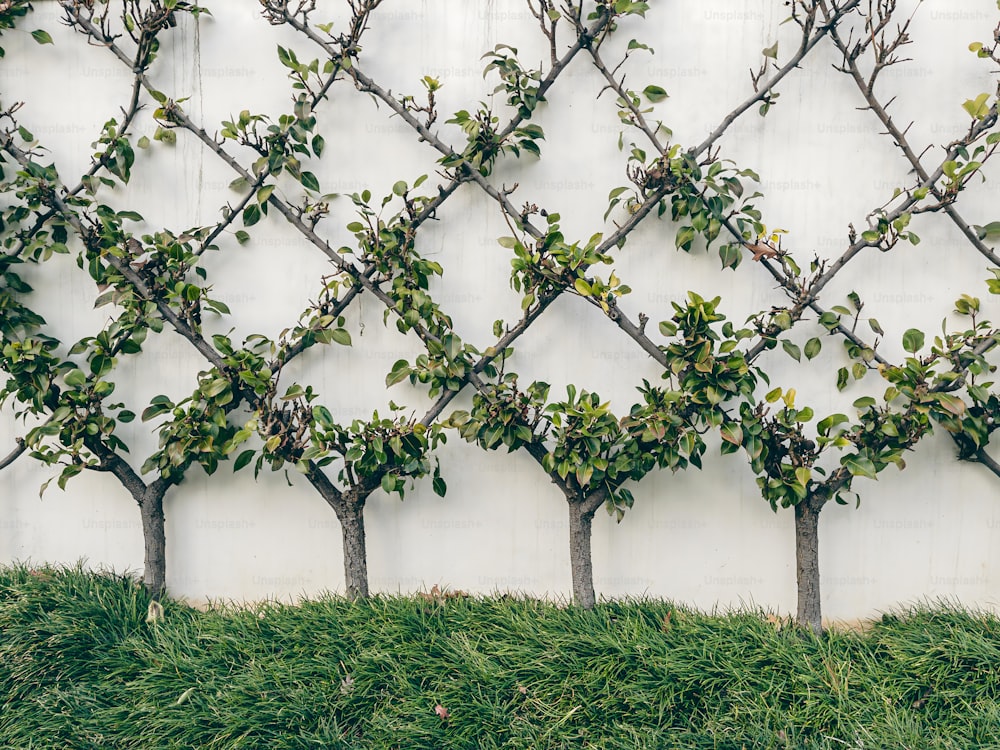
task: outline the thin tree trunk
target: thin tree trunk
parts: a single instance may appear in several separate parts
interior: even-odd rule
[[[808,627],[816,634],[822,633],[818,527],[819,515],[822,506],[814,507],[811,496],[794,505],[795,517],[797,597],[797,624],[801,627]]]
[[[366,539],[363,514],[364,510],[364,503],[343,502],[343,509],[337,513],[342,527],[343,549],[345,582],[347,595],[350,599],[367,598],[369,593],[366,547]]]
[[[152,598],[157,599],[165,593],[166,556],[165,525],[163,502],[166,492],[177,480],[159,477],[147,485],[125,460],[97,439],[86,440],[87,447],[99,457],[101,463],[97,470],[112,473],[128,491],[140,508],[144,545],[144,587]]]
[[[376,478],[369,478],[345,493],[340,491],[329,479],[320,467],[311,462],[305,476],[334,511],[341,525],[342,533],[345,582],[346,594],[350,599],[367,598],[369,594],[366,545],[366,538],[363,514],[367,498],[379,484]]]
[[[591,546],[593,512],[582,503],[569,502],[570,552],[574,602],[585,609],[591,609],[595,606],[596,600],[593,579],[592,554]]]
[[[159,599],[165,591],[166,557],[165,522],[163,507],[163,500],[167,484],[154,483],[143,492],[139,502],[144,542],[144,575],[143,582],[147,592],[153,599]]]

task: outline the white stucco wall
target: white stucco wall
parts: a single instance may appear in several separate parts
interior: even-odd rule
[[[943,596],[994,609],[1000,592],[1000,504],[996,478],[977,465],[958,464],[948,438],[939,434],[921,444],[903,472],[887,471],[878,482],[858,479],[861,508],[830,506],[820,520],[825,613],[832,618],[860,618],[900,602]],[[438,584],[480,593],[506,589],[564,597],[570,588],[565,507],[560,495],[526,455],[488,454],[454,436],[439,454],[450,491],[442,500],[422,481],[401,503],[377,491],[367,506],[369,569],[374,590],[408,592]],[[787,612],[795,604],[792,513],[769,511],[742,456],[720,457],[714,442],[703,472],[653,474],[633,488],[637,504],[620,525],[601,512],[594,529],[594,578],[599,595],[660,595],[704,607],[754,603]],[[765,223],[789,230],[785,243],[801,261],[837,255],[846,245],[846,232],[908,181],[908,168],[848,78],[832,68],[837,54],[825,41],[779,86],[780,100],[765,119],[750,110],[721,139],[722,155],[761,174]],[[335,515],[300,476],[231,474],[225,465],[211,478],[196,467],[167,497],[168,587],[190,599],[289,597],[343,587],[340,534]],[[613,49],[636,37],[655,48],[655,56],[634,55],[624,69],[633,88],[656,82],[671,94],[655,111],[684,146],[700,142],[751,89],[748,71],[776,39],[783,60],[797,41],[784,4],[765,0],[679,0],[655,3],[646,21],[626,20]],[[459,146],[462,134],[444,119],[487,98],[495,82],[482,80],[480,55],[501,41],[514,45],[532,67],[547,55],[535,22],[519,0],[388,0],[373,18],[360,61],[367,72],[393,93],[419,93],[423,74],[440,78],[438,130],[446,141]],[[4,106],[23,99],[19,120],[51,151],[63,179],[73,184],[90,163],[91,143],[128,95],[131,74],[115,58],[59,25],[56,3],[35,1],[36,13],[1,40],[0,89]],[[307,40],[258,18],[257,3],[215,0],[197,27],[188,16],[166,38],[151,78],[211,132],[242,109],[276,115],[290,108],[290,91],[274,47],[291,46],[306,60],[320,55]],[[557,83],[535,117],[547,133],[542,159],[506,160],[490,179],[496,186],[520,184],[513,197],[561,213],[567,238],[613,229],[602,217],[609,189],[626,183],[613,101],[583,54]],[[125,491],[110,476],[84,475],[37,498],[49,471],[26,456],[0,474],[0,562],[28,559],[140,569],[143,553],[138,511]],[[928,164],[969,125],[961,102],[996,87],[990,68],[966,49],[970,41],[989,39],[1000,15],[987,0],[925,0],[915,14],[906,64],[886,72],[882,84],[918,152],[932,143]],[[859,256],[824,291],[828,307],[856,289],[888,334],[879,350],[892,360],[901,357],[900,333],[911,325],[935,332],[960,292],[982,296],[987,318],[999,319],[997,301],[985,292],[986,263],[943,215],[914,218],[921,245]],[[432,290],[464,339],[486,347],[494,319],[517,320],[520,298],[508,286],[509,252],[495,243],[508,230],[494,205],[474,186],[466,185],[421,232],[420,248],[446,268]],[[330,265],[273,211],[243,248],[230,238],[205,263],[218,298],[231,305],[232,318],[206,320],[206,331],[276,335],[295,319]],[[555,396],[570,382],[605,395],[624,413],[643,378],[658,378],[656,365],[608,321],[578,299],[561,299],[517,344],[511,370],[552,383]],[[635,290],[621,306],[662,321],[688,290],[723,297],[723,309],[734,321],[785,299],[764,270],[749,264],[721,273],[717,254],[675,252],[671,223],[650,219],[616,255],[616,273]],[[437,153],[368,97],[342,82],[317,112],[328,150],[313,167],[325,191],[388,193],[395,180],[435,174]],[[386,391],[382,380],[395,359],[420,353],[420,341],[383,326],[378,301],[365,297],[346,315],[355,345],[310,352],[288,374],[314,385],[337,418],[363,417],[395,400],[422,414],[431,401],[406,383]],[[214,222],[222,205],[238,198],[227,186],[235,175],[195,139],[179,131],[177,145],[138,151],[132,184],[107,200],[142,212],[149,227],[182,228]],[[155,394],[188,395],[204,362],[186,341],[167,330],[118,367],[119,392],[140,411]],[[98,330],[110,308],[93,309],[94,286],[67,256],[25,274],[39,289],[32,302],[66,343]],[[837,394],[834,371],[846,361],[838,340],[826,339],[821,357],[797,366],[778,350],[761,360],[776,385],[791,386],[822,415],[885,387],[873,376]],[[968,220],[979,225],[996,219],[996,165],[989,164],[986,183],[972,185],[959,206]],[[334,247],[350,243],[351,200],[341,197],[320,229]],[[156,437],[140,422],[122,427],[136,468],[156,446]],[[0,455],[25,431],[9,406],[0,413]],[[314,20],[343,19],[343,3],[321,3]],[[25,31],[41,26],[52,34],[55,46],[37,47]],[[806,320],[790,336],[800,344],[823,329]],[[135,130],[151,136],[155,127],[147,107]]]

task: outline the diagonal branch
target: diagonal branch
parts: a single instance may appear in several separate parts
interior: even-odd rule
[[[704,141],[692,150],[693,156],[699,156],[713,145],[737,118],[754,105],[762,101],[779,82],[795,68],[820,40],[830,32],[844,15],[857,7],[861,0],[850,0],[837,8],[835,13],[827,19],[827,23],[819,26],[814,34],[804,40],[796,54],[784,65],[757,91],[725,116],[718,126],[708,135]]]
[[[0,459],[0,470],[4,469],[16,461],[22,454],[26,452],[27,448],[26,441],[22,438],[16,438],[15,441],[17,445],[8,455]]]
[[[191,343],[215,366],[221,370],[225,369],[225,365],[219,353],[192,327],[180,318],[167,302],[154,293],[127,261],[110,253],[102,253],[102,257],[129,282],[143,299],[153,302],[162,316],[177,332]],[[51,193],[51,207],[63,217],[87,245],[90,234],[77,215],[66,203],[57,190]],[[26,153],[16,146],[8,136],[0,145],[1,148],[13,156],[22,166],[26,166],[30,161]]]
[[[873,72],[872,77],[866,81],[857,63],[857,56],[852,54],[836,28],[832,28],[830,37],[843,55],[846,68],[839,68],[849,74],[867,103],[868,107],[876,116],[917,175],[925,184],[931,182],[931,193],[942,203],[944,211],[974,247],[994,265],[1000,266],[1000,257],[982,241],[975,231],[934,183],[926,171],[918,154],[913,150],[906,137],[905,131],[899,129],[886,109],[875,96],[873,90],[877,71]],[[819,0],[825,15],[829,15],[824,0]],[[900,33],[905,33],[905,25]]]
[[[980,448],[976,453],[974,458],[969,459],[984,466],[996,476],[1000,479],[1000,465],[990,454],[986,452],[985,448]]]

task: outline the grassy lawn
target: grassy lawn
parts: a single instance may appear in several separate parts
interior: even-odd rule
[[[915,748],[1000,748],[1000,618],[948,608],[917,608],[885,616],[864,632],[830,632],[822,638],[801,634],[758,611],[709,616],[662,601],[605,602],[590,612],[520,598],[380,597],[359,604],[331,597],[292,606],[272,604],[245,609],[201,611],[165,600],[162,618],[147,622],[148,599],[132,578],[69,569],[0,568],[0,748],[401,748]]]

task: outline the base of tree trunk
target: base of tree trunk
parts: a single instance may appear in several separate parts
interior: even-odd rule
[[[139,504],[144,538],[144,576],[143,581],[145,589],[152,598],[157,599],[161,597],[165,590],[166,559],[165,524],[163,505],[164,492],[152,487],[144,493]]]
[[[346,592],[349,599],[367,598],[369,594],[369,587],[367,565],[366,540],[363,513],[364,507],[344,502],[342,512],[338,513],[342,531],[345,581]]]
[[[797,593],[797,624],[801,627],[807,627],[817,634],[822,633],[818,524],[820,510],[813,507],[809,497],[795,505],[796,565]]]
[[[586,512],[578,503],[569,503],[570,551],[570,558],[572,574],[574,603],[586,609],[591,609],[597,604],[593,580],[592,551],[591,541],[593,512]]]

